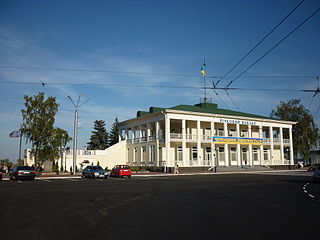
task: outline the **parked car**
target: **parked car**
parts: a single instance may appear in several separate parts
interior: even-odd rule
[[[320,182],[320,164],[315,170],[313,173],[313,182]]]
[[[131,170],[129,166],[130,165],[116,165],[112,170],[110,174],[110,177],[123,177],[125,176],[130,178],[132,174]]]
[[[91,178],[108,178],[108,173],[100,166],[87,166],[82,172],[82,178],[88,177]]]
[[[10,179],[11,180],[34,180],[36,175],[36,172],[33,167],[27,166],[18,166],[13,168],[9,171]]]

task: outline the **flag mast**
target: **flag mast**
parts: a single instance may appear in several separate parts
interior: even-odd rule
[[[204,79],[204,103],[207,103],[207,99],[206,88],[206,73],[205,66],[206,68],[205,57],[204,59],[203,66],[201,67],[201,71],[200,71]]]

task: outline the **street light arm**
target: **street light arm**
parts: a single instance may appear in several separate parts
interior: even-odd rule
[[[76,109],[77,107],[77,106],[74,102],[70,96],[67,96],[68,98],[72,103],[75,107]]]

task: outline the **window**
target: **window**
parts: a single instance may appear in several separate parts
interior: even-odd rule
[[[224,148],[222,147],[220,148],[218,148],[218,160],[220,161],[224,161],[225,157],[224,156]]]
[[[258,149],[257,148],[253,148],[253,161],[258,161],[259,160],[258,155]]]
[[[236,136],[236,130],[234,129],[230,129],[229,134],[229,136],[234,137]]]
[[[269,160],[269,153],[268,149],[265,149],[263,150],[264,154],[264,159],[265,161]]]
[[[192,147],[191,151],[192,149],[192,160],[195,160],[193,161],[197,160],[197,147]]]
[[[244,148],[242,150],[242,159],[245,163],[246,164],[248,159],[247,158],[247,150],[248,149]]]
[[[224,129],[219,128],[218,130],[218,134],[216,135],[220,136],[224,136]]]
[[[236,155],[236,148],[231,148],[230,151],[230,157],[231,161],[236,161],[237,160]]]
[[[176,160],[178,161],[182,161],[182,147],[178,147],[177,150]]]
[[[207,160],[207,161],[211,160],[211,147],[206,147],[205,152],[205,160]]]
[[[246,130],[241,130],[241,137],[248,137],[248,131]]]

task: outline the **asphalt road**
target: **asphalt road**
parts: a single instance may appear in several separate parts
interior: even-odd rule
[[[138,178],[97,180],[85,179],[66,179],[23,181],[6,181],[0,182],[1,197],[0,201],[1,209],[0,231],[2,239],[184,239],[305,239],[311,237],[319,238],[320,214],[320,184],[315,184],[310,181],[310,177],[302,176],[280,176],[247,174],[249,175],[236,174],[234,175],[216,175]]]

